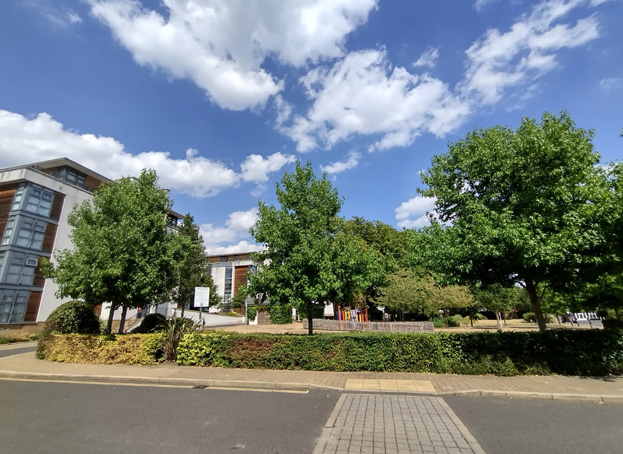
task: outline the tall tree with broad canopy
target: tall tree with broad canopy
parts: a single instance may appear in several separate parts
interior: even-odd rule
[[[259,215],[256,223],[250,230],[255,240],[265,246],[265,250],[254,255],[258,265],[256,272],[252,275],[250,292],[268,296],[272,304],[291,304],[308,314],[308,333],[313,335],[313,307],[323,307],[328,300],[344,300],[351,297],[358,291],[369,287],[382,269],[381,264],[376,261],[376,255],[362,247],[357,238],[342,231],[343,219],[338,216],[343,201],[324,173],[320,180],[315,176],[310,162],[303,166],[297,161],[295,170],[291,173],[286,172],[276,190],[279,208],[259,201]]]
[[[83,300],[93,306],[109,302],[111,306],[107,329],[111,331],[114,310],[123,308],[119,332],[123,332],[126,313],[128,308],[146,307],[163,299],[175,285],[176,264],[182,256],[183,248],[180,244],[178,235],[167,233],[167,220],[172,204],[167,191],[158,186],[156,173],[152,170],[143,170],[138,178],[125,177],[103,185],[94,193],[92,201],[86,201],[75,207],[68,217],[68,223],[73,229],[71,234],[74,250],[57,251],[54,255],[54,264],[48,261],[43,267],[46,277],[51,277],[59,287],[57,298],[70,297]]]
[[[195,287],[210,287],[210,306],[216,306],[220,301],[214,284],[205,252],[203,240],[199,232],[199,226],[195,224],[193,216],[188,213],[183,218],[181,223],[177,229],[178,239],[182,248],[183,257],[178,263],[176,279],[177,283],[172,292],[172,298],[181,308],[181,317],[184,316],[185,307],[188,305],[192,306],[194,299]]]
[[[593,149],[593,132],[577,128],[568,114],[564,112],[559,116],[545,113],[540,124],[533,119],[524,118],[516,132],[506,126],[475,130],[465,138],[449,145],[449,152],[433,157],[432,167],[421,176],[428,188],[418,190],[423,196],[436,198],[437,219],[420,235],[412,235],[413,244],[428,266],[460,281],[485,285],[499,283],[506,286],[516,283],[526,288],[540,331],[546,328],[541,304],[542,292],[549,287],[564,288],[582,266],[600,259],[593,253],[604,241],[604,234],[597,221],[605,193],[603,173],[596,167],[600,157]]]

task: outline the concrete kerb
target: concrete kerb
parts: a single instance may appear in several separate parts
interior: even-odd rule
[[[208,379],[188,378],[162,377],[118,376],[94,375],[59,374],[9,371],[0,371],[0,378],[19,380],[28,380],[93,383],[129,385],[162,386],[178,386],[192,388],[225,388],[270,390],[307,391],[311,388],[309,383],[302,383],[270,382]]]
[[[451,391],[438,393],[441,395],[470,396],[483,397],[493,397],[513,399],[529,399],[552,400],[581,401],[603,403],[623,403],[623,395],[608,395],[586,394],[558,393],[547,393],[531,392],[509,391],[485,390],[471,389],[473,390]]]

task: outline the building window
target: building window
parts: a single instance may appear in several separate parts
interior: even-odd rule
[[[86,179],[86,175],[76,170],[66,166],[58,168],[56,175],[59,179],[80,187],[85,188]]]
[[[19,252],[12,252],[8,254],[7,267],[5,277],[3,282],[12,284],[27,285],[33,285],[36,270],[38,262],[38,256]]]
[[[16,216],[10,216],[7,222],[5,229],[4,235],[2,241],[2,245],[5,245],[10,244],[14,229],[15,229],[16,220]]]
[[[239,259],[240,258],[236,255],[233,256],[233,261],[238,261]]]
[[[43,244],[44,234],[45,236],[46,223],[26,216],[12,216],[8,219],[1,245],[14,244],[24,247],[34,249],[41,249]],[[17,229],[17,235],[14,234]]]
[[[229,257],[226,256],[221,256],[220,258],[220,262],[227,262],[227,258]]]
[[[231,300],[232,290],[233,267],[228,265],[225,269],[224,295],[224,302],[226,303],[230,301]]]
[[[37,185],[32,185],[28,190],[25,210],[42,216],[49,217],[50,212],[54,195],[53,191],[49,190]]]
[[[24,321],[28,300],[30,295],[30,291],[16,290],[0,290],[0,323],[21,323]]]
[[[29,212],[43,216],[48,217],[50,213],[55,192],[42,186],[31,183],[20,185],[15,194],[12,209],[13,211],[22,209]]]

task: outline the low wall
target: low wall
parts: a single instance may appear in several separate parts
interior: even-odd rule
[[[369,331],[392,332],[423,332],[430,333],[434,332],[434,327],[432,322],[358,322],[350,320],[343,321],[337,320],[313,319],[313,330],[341,331]],[[303,325],[304,329],[308,329],[308,320],[303,318]]]

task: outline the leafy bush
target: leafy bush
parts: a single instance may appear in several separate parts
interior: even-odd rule
[[[463,322],[463,318],[460,314],[456,314],[449,317],[448,318],[447,322],[449,327],[460,327],[462,322]]]
[[[292,324],[292,305],[287,304],[285,305],[274,305],[269,307],[270,319],[271,324]]]
[[[435,328],[440,328],[445,326],[446,325],[446,321],[445,318],[441,317],[433,317],[431,320]]]
[[[476,312],[473,316],[472,318],[475,320],[487,320],[487,317],[483,314],[479,312]]]
[[[166,321],[162,324],[165,342],[164,347],[164,359],[167,361],[171,361],[175,362],[177,359],[177,355],[178,347],[183,337],[188,334],[193,333],[199,325],[192,320],[187,318],[174,318]]]
[[[258,307],[247,307],[247,324],[251,321],[255,320],[258,310],[260,310],[260,308]]]
[[[232,333],[220,334],[209,333],[186,336],[181,343],[178,352],[178,363],[182,365],[194,365],[249,368],[317,370],[332,371],[398,371],[421,372],[444,372],[446,368],[440,345],[435,336],[418,334],[389,333],[324,334],[315,336],[254,334],[244,335]]]
[[[571,330],[559,329],[539,332],[449,333],[420,334],[416,333],[329,333],[312,336],[300,335],[244,334],[217,332],[191,332],[182,336],[177,351],[177,362],[181,365],[249,368],[340,371],[432,372],[442,373],[514,375],[521,374],[605,375],[623,373],[623,332],[618,330]],[[106,336],[72,335],[50,335],[45,343],[44,358],[59,361],[101,363],[152,364],[162,359],[168,340],[166,332],[154,334]]]
[[[153,333],[151,334],[109,335],[82,335],[78,334],[64,335],[49,335],[41,344],[41,359],[63,362],[101,364],[118,364],[149,365],[162,360],[165,339],[163,333]]]
[[[606,329],[623,329],[623,320],[615,319],[606,319],[602,321],[603,327]]]
[[[484,333],[455,333],[450,335],[460,346],[463,357],[459,364],[455,362],[449,362],[450,371],[457,373],[466,373],[466,365],[482,363],[492,371],[491,362],[510,365],[511,361],[519,374],[544,374],[553,373],[567,375],[604,375],[623,372],[623,335],[617,331],[589,330],[572,330],[558,329],[541,332],[506,332]],[[505,366],[505,371],[512,369]]]
[[[157,313],[147,315],[145,318],[144,318],[139,326],[132,331],[133,334],[148,333],[162,331],[164,328],[163,324],[165,323],[167,319],[164,315]]]
[[[536,317],[535,313],[531,312],[527,312],[523,314],[523,317],[524,321],[529,322],[535,322],[536,324]],[[553,323],[554,321],[554,315],[550,314],[543,314],[546,323]]]
[[[1,336],[0,337],[0,344],[6,344],[11,343],[11,339],[9,337]]]
[[[56,308],[49,316],[45,324],[42,334],[69,334],[73,333],[84,334],[97,334],[100,330],[100,325],[99,318],[95,313],[92,307],[81,301],[76,300],[65,303]]]

